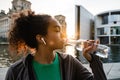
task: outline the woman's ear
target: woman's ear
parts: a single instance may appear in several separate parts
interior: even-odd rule
[[[36,35],[36,39],[38,43],[42,43],[41,39],[41,35],[37,34],[39,35]]]
[[[41,35],[36,35],[36,39],[38,43],[44,43],[46,46],[46,43],[44,39]]]

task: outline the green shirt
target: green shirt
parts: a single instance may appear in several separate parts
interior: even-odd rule
[[[37,80],[61,80],[60,69],[60,67],[59,60],[57,52],[54,60],[53,63],[49,64],[41,64],[36,61],[33,60],[32,63],[36,76]]]

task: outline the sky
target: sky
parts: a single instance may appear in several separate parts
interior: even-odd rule
[[[37,13],[44,13],[49,14],[55,16],[53,15],[57,15],[61,14],[65,16],[66,17],[67,27],[67,32],[68,34],[74,32],[75,22],[75,9],[74,5],[81,5],[91,13],[94,15],[95,15],[102,12],[110,10],[113,10],[120,9],[120,0],[27,0],[30,1],[32,3],[31,7],[33,11],[35,11]],[[13,0],[0,0],[0,10],[5,10],[6,12],[7,13],[10,7],[11,8],[12,6],[11,1]]]
[[[94,15],[96,15],[105,11],[113,10],[120,9],[120,0],[75,0],[75,3],[78,4],[82,5],[84,7],[91,13]]]

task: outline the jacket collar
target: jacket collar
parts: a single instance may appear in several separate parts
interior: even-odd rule
[[[29,72],[30,75],[34,75],[34,78],[31,78],[31,76],[29,76],[30,78],[30,80],[37,80],[35,78],[35,74],[33,69],[32,66],[33,55],[29,53],[26,57],[23,58],[23,63],[26,68],[28,68]],[[65,67],[64,62],[67,58],[69,56],[67,55],[66,54],[57,52],[58,54],[59,59],[60,63],[60,67],[62,80],[65,80],[65,74],[66,76],[64,68]]]
[[[28,53],[27,56],[26,55],[23,59],[23,63],[25,66],[30,64],[31,63],[33,59],[33,55],[30,53]],[[69,55],[65,55],[67,54],[57,52],[60,60],[62,60],[67,59],[65,58]]]
[[[24,66],[28,66],[32,61],[33,59],[33,55],[29,53],[28,52],[27,57],[26,55],[23,59],[23,62]]]
[[[23,63],[25,67],[28,72],[29,78],[29,80],[37,80],[35,74],[34,70],[32,66],[33,55],[29,53],[26,57],[23,58]]]

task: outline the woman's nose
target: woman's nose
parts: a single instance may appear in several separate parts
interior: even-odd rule
[[[67,38],[67,37],[65,33],[61,32],[61,38]]]

